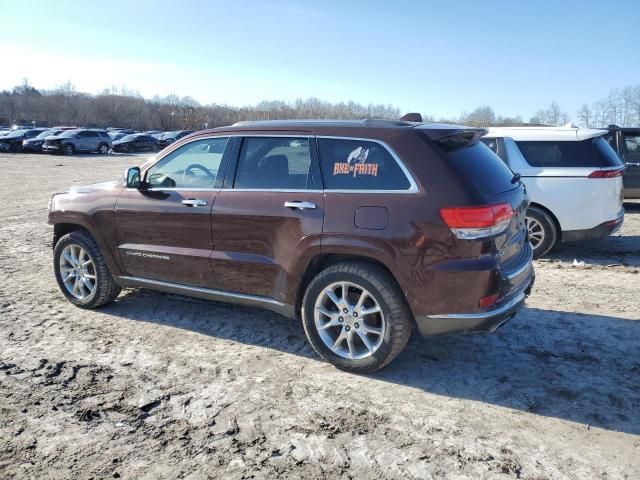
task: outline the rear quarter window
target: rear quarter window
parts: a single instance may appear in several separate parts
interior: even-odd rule
[[[322,173],[325,189],[334,190],[366,190],[389,191],[402,191],[410,189],[411,183],[398,163],[389,151],[381,144],[372,141],[349,139],[318,138],[318,143]]]
[[[604,137],[599,137],[580,141],[520,141],[516,142],[523,156],[529,165],[536,167],[613,167],[622,165],[619,158]]]

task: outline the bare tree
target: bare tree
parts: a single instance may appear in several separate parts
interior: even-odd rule
[[[589,106],[585,102],[577,113],[578,118],[583,125],[588,128],[592,126],[593,118],[593,114]]]
[[[496,123],[496,117],[495,113],[491,107],[487,106],[480,106],[472,112],[465,117],[464,113],[461,119],[463,123],[468,125],[481,127],[485,127],[493,125]]]

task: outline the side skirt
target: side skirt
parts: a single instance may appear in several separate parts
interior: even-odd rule
[[[283,303],[268,297],[256,296],[238,293],[229,292],[167,282],[136,277],[122,276],[114,276],[114,279],[119,286],[126,288],[143,288],[209,300],[267,309],[291,318],[296,318],[294,306]]]

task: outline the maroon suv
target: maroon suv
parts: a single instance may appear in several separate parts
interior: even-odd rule
[[[78,307],[93,308],[114,301],[122,287],[142,287],[207,299],[263,307],[301,320],[308,340],[320,356],[342,369],[367,373],[383,367],[402,351],[414,326],[425,336],[493,330],[512,317],[523,304],[533,284],[532,254],[523,217],[528,204],[525,189],[503,162],[478,140],[484,130],[454,126],[397,121],[272,121],[247,123],[195,133],[176,142],[140,168],[129,168],[121,180],[81,187],[52,197],[48,222],[54,225],[54,262],[56,278],[64,295]]]

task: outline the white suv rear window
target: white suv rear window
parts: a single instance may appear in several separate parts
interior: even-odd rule
[[[535,167],[610,167],[621,166],[621,162],[618,156],[603,137],[579,141],[516,141],[518,146],[528,164]]]

